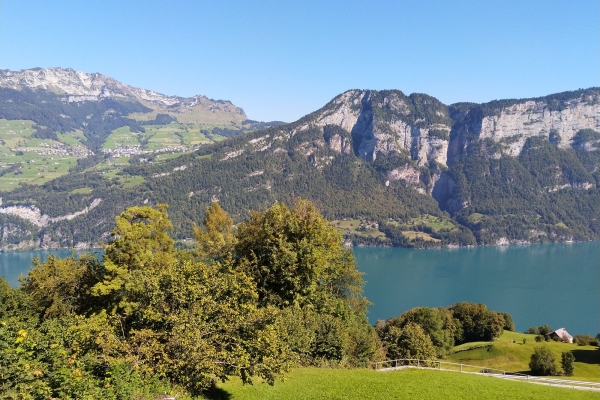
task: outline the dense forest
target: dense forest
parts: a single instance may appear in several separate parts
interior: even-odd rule
[[[432,359],[445,356],[455,343],[496,339],[504,329],[514,330],[511,316],[491,311],[481,304],[458,303],[446,308],[417,308],[371,327],[365,315],[370,302],[362,295],[363,281],[350,251],[342,246],[342,237],[309,201],[300,200],[291,209],[279,202],[263,212],[251,212],[249,218],[234,228],[233,221],[216,202],[206,209],[203,225],[194,227],[195,247],[178,251],[170,234],[173,227],[164,204],[129,208],[116,217],[114,231],[101,261],[88,254],[61,259],[50,257],[44,264],[37,261],[19,288],[12,288],[0,277],[0,398],[23,399],[61,398],[66,399],[97,398],[107,399],[154,398],[159,394],[171,393],[183,398],[202,396],[219,382],[238,375],[247,384],[259,378],[274,385],[291,366],[367,367],[372,361],[398,357]]]

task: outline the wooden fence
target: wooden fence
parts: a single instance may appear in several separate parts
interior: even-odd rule
[[[560,379],[535,376],[492,368],[435,360],[405,359],[397,359],[378,362],[373,363],[374,369],[380,371],[389,371],[408,368],[422,368],[464,373],[475,374],[519,381],[571,388],[596,391],[600,391],[600,383],[566,379]]]

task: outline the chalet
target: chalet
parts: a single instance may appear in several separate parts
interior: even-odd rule
[[[561,328],[554,331],[549,334],[550,338],[553,338],[558,337],[561,341],[569,343],[573,343],[573,337],[567,332],[565,328]]]

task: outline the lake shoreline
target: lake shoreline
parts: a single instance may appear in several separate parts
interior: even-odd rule
[[[524,246],[549,244],[566,244],[583,243],[600,242],[600,239],[592,239],[594,240],[576,241],[572,240],[566,241],[533,242],[527,242],[525,241],[512,243],[510,242],[505,243],[474,245],[463,246],[457,245],[438,246],[426,247],[410,247],[392,246],[360,245],[362,244],[350,245],[344,243],[344,247],[349,248],[394,248],[418,250],[454,249],[469,249],[485,247],[503,247]],[[34,251],[64,251],[87,252],[94,250],[102,250],[102,247],[67,248],[33,248],[25,248],[10,250],[0,249],[0,254],[7,253],[14,253]]]

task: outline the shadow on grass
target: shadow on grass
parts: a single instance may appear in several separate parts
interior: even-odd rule
[[[230,400],[232,397],[230,393],[225,390],[221,388],[215,387],[214,387],[203,393],[204,398],[210,400]]]
[[[580,350],[576,349],[571,351],[575,358],[575,361],[590,364],[596,364],[600,365],[600,350],[596,349],[597,350]]]

